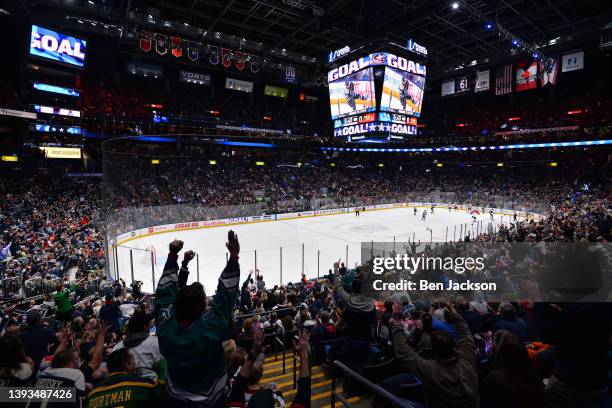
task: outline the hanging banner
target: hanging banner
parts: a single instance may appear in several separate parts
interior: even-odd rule
[[[541,75],[541,86],[543,87],[548,84],[555,85],[557,77],[559,61],[557,57],[549,57],[544,60],[539,62]]]
[[[296,84],[297,82],[296,69],[294,66],[286,65],[284,70],[283,81],[287,83]]]
[[[222,48],[222,58],[221,62],[223,66],[227,68],[231,66],[231,60],[232,52],[230,49]]]
[[[188,41],[187,44],[187,56],[190,60],[195,61],[197,61],[199,57],[198,43],[193,41]]]
[[[156,34],[155,39],[155,43],[156,43],[155,47],[158,54],[163,55],[167,54],[168,48],[168,40],[167,36],[163,35]]]
[[[257,73],[259,70],[259,60],[258,56],[255,56],[251,55],[250,58],[250,68],[252,73]]]
[[[462,76],[455,79],[455,94],[463,93],[465,92],[469,92],[470,90],[468,78],[467,76]]]
[[[518,92],[537,88],[537,69],[538,65],[537,61],[534,61],[529,64],[524,61],[517,64],[516,67],[516,91]]]
[[[441,96],[449,96],[454,94],[455,92],[455,83],[454,79],[450,79],[452,80],[447,80],[442,82],[441,92]]]
[[[140,49],[145,52],[149,52],[150,51],[152,47],[151,40],[152,34],[149,32],[141,32],[140,37],[139,46],[140,44]]]
[[[180,57],[183,55],[182,42],[182,38],[178,37],[170,37],[171,43],[171,52],[174,57]]]
[[[579,51],[577,52],[571,53],[563,55],[562,60],[562,72],[569,72],[582,69],[584,68],[584,51]]]
[[[241,51],[236,51],[236,67],[237,69],[242,71],[244,68],[245,62],[244,58],[245,56],[243,52]]]
[[[490,73],[489,69],[484,71],[477,71],[476,73],[475,92],[481,92],[488,91],[490,88]]]
[[[217,65],[219,62],[219,51],[218,47],[214,46],[209,46],[208,50],[209,52],[209,62],[213,65]]]

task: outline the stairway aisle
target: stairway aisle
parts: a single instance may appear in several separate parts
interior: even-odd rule
[[[297,390],[293,388],[293,383],[294,363],[293,356],[290,351],[285,357],[285,372],[283,375],[282,358],[281,354],[276,361],[274,356],[265,357],[263,377],[260,382],[263,386],[274,382],[278,390],[282,391],[287,406],[290,406]],[[311,374],[311,408],[330,408],[331,386],[331,377],[327,371],[321,366],[313,366]],[[349,398],[349,402],[357,407],[366,407],[370,405],[367,397],[356,396]],[[342,392],[342,383],[340,378],[336,385],[338,391]],[[297,362],[296,372],[299,376],[299,362]],[[343,403],[337,402],[335,407],[342,407]]]

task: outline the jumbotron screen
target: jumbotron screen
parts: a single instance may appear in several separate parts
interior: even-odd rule
[[[330,107],[335,137],[347,137],[348,141],[360,141],[401,139],[406,136],[415,135],[417,131],[416,122],[421,113],[425,85],[426,69],[424,65],[401,56],[386,52],[374,52],[338,65],[328,72],[328,80],[330,96]]]
[[[404,114],[419,117],[421,113],[421,110],[425,85],[425,77],[417,75],[389,67],[385,67],[383,87],[381,97],[380,110],[385,111]]]
[[[372,68],[366,68],[329,83],[330,102],[332,119],[335,119],[371,111],[376,110],[375,92]]]

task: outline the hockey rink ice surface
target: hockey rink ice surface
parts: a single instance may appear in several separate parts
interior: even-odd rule
[[[361,261],[361,242],[393,242],[394,235],[397,242],[405,242],[414,238],[424,243],[433,238],[433,242],[445,242],[448,225],[448,239],[452,240],[456,225],[456,239],[459,239],[460,224],[467,224],[470,231],[472,227],[472,216],[463,211],[448,212],[448,208],[438,207],[432,215],[428,213],[426,220],[422,220],[423,207],[419,208],[415,217],[412,207],[366,211],[358,217],[353,213],[346,213],[330,215],[179,231],[171,231],[143,237],[125,242],[118,247],[118,264],[121,277],[129,284],[131,280],[130,248],[133,248],[134,279],[143,282],[142,290],[147,293],[153,292],[151,261],[150,253],[138,249],[155,248],[155,280],[160,279],[168,252],[168,243],[177,238],[184,242],[179,264],[185,251],[194,250],[199,256],[189,264],[190,273],[188,283],[196,281],[198,275],[196,262],[199,262],[199,281],[204,285],[207,295],[212,295],[216,287],[218,278],[226,262],[226,247],[227,233],[231,229],[237,233],[241,248],[240,253],[241,283],[255,267],[255,261],[268,289],[281,282],[281,246],[282,250],[282,283],[299,282],[302,271],[302,245],[304,249],[304,271],[308,279],[326,274],[340,258],[345,263],[348,248],[348,267],[352,268]],[[492,221],[487,213],[476,216],[485,230]],[[510,216],[495,213],[493,222],[497,224],[510,222]],[[395,251],[403,253],[404,249],[398,244]]]

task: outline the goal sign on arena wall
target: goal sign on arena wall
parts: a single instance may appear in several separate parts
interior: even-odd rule
[[[417,118],[420,116],[425,86],[426,69],[425,65],[395,54],[386,52],[374,52],[356,59],[339,64],[328,72],[329,93],[331,115],[334,122],[334,135],[338,137],[346,137],[348,141],[364,141],[370,139],[385,140],[400,139],[417,133]]]

